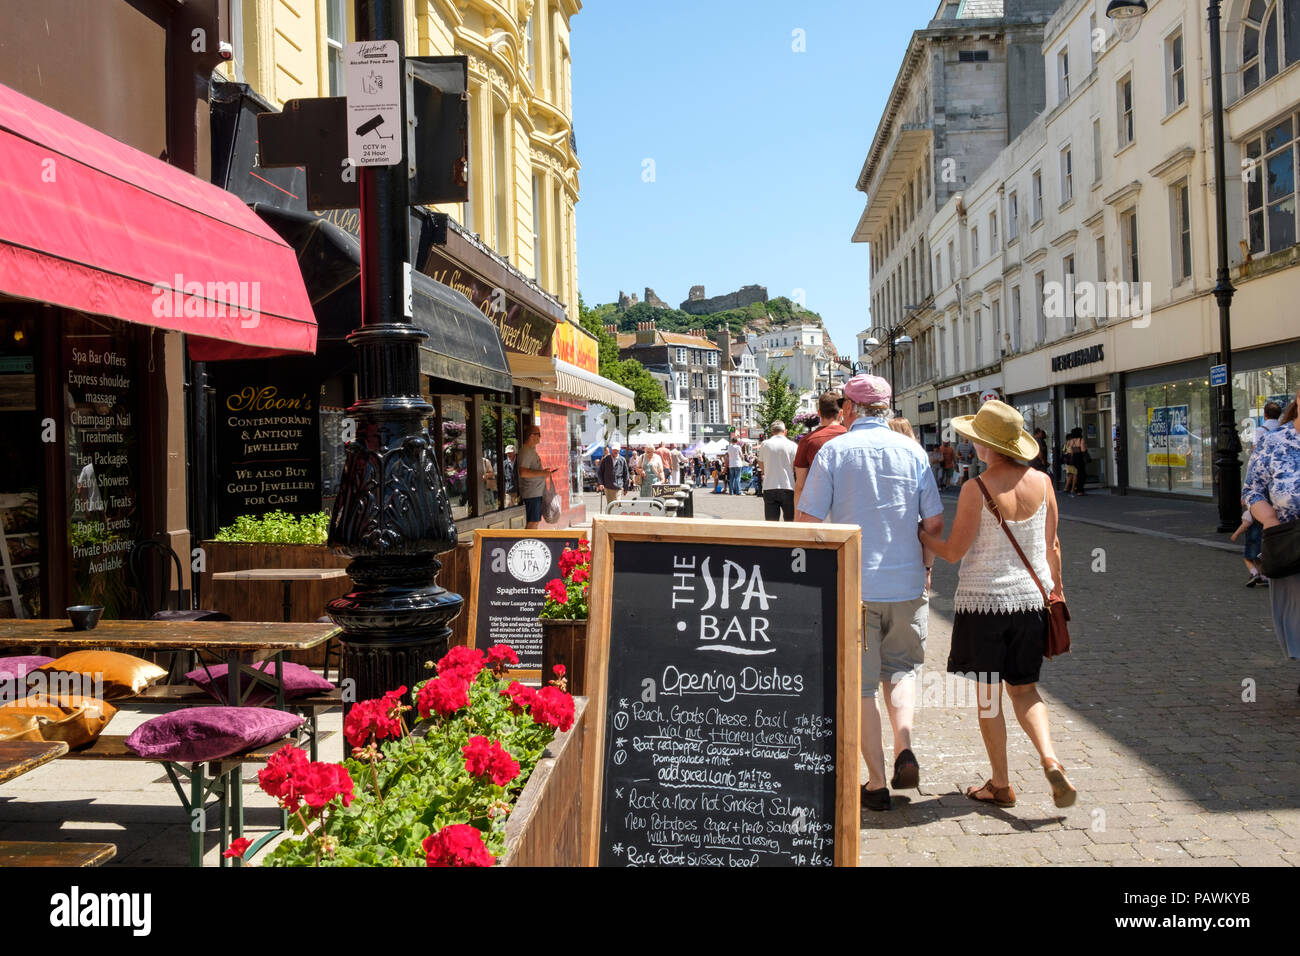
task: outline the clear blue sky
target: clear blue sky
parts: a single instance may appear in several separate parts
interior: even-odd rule
[[[675,308],[696,283],[715,296],[751,283],[765,285],[771,298],[804,290],[806,306],[822,314],[840,352],[854,354],[854,334],[868,324],[868,246],[850,242],[866,198],[854,186],[912,31],[925,26],[937,5],[930,0],[785,0],[588,0],[572,22],[574,121],[581,167],[577,225],[578,285],[587,304],[615,301],[620,289],[641,296],[646,285]],[[654,182],[643,181],[644,160],[653,160]],[[794,52],[795,30],[802,30],[806,52]]]

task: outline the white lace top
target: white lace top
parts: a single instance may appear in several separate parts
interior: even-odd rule
[[[958,585],[954,601],[955,611],[1003,613],[1041,609],[1045,605],[1042,594],[986,503],[982,502],[980,524],[975,540],[960,564]],[[1054,584],[1048,564],[1045,537],[1046,503],[1045,499],[1033,516],[1021,521],[1006,521],[1007,525],[1031,562],[1043,585],[1050,594]]]

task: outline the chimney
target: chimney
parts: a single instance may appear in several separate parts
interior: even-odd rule
[[[617,336],[618,332],[618,326],[613,324],[609,324],[604,326],[604,331],[609,335],[613,336]]]

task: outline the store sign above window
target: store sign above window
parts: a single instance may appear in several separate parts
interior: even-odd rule
[[[552,341],[553,345],[552,353],[554,357],[590,372],[598,373],[599,369],[598,346],[595,338],[583,330],[566,322],[556,325]]]
[[[1052,371],[1057,372],[1105,361],[1104,347],[1101,343],[1097,345],[1052,357]]]

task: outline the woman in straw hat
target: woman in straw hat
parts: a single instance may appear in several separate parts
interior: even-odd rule
[[[920,531],[923,547],[952,564],[961,561],[948,672],[975,676],[981,683],[979,723],[993,774],[982,786],[967,789],[969,798],[1002,806],[1013,806],[1017,800],[1008,775],[1007,732],[1000,703],[1004,684],[1018,720],[1039,753],[1057,808],[1073,805],[1078,794],[1066,776],[1052,745],[1046,706],[1037,690],[1048,623],[1044,591],[1063,600],[1055,493],[1050,477],[1026,465],[1038,455],[1038,442],[1023,429],[1023,418],[1013,407],[997,400],[985,403],[977,415],[953,418],[952,429],[973,442],[985,472],[960,490],[957,512],[948,540]],[[999,522],[1002,518],[1034,569],[1031,575]]]

